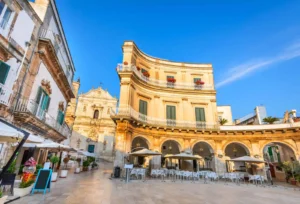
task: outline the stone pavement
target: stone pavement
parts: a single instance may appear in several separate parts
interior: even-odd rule
[[[250,184],[249,185],[243,184],[240,186],[233,184],[226,185],[222,182],[217,183],[203,184],[203,182],[192,183],[187,181],[174,183],[169,181],[165,182],[158,180],[153,180],[144,182],[140,181],[133,181],[127,184],[119,180],[110,180],[111,168],[111,164],[105,163],[100,163],[101,169],[88,172],[84,172],[80,174],[71,174],[65,179],[60,179],[52,185],[51,192],[44,196],[40,193],[24,197],[11,203],[16,204],[51,204],[117,204],[182,204],[192,204],[196,203],[203,204],[256,204],[264,204],[268,203],[277,204],[300,204],[300,191],[282,187],[260,187]]]

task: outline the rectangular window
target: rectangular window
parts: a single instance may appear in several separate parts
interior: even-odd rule
[[[194,83],[197,81],[201,81],[201,78],[194,78]]]
[[[0,82],[1,84],[5,84],[5,82],[7,78],[10,68],[11,67],[2,61],[0,61]]]
[[[195,108],[196,123],[196,127],[199,128],[205,128],[205,112],[204,108]]]
[[[168,79],[174,79],[174,76],[167,76],[167,87],[170,88],[174,88],[174,83],[170,82],[168,82]]]
[[[61,125],[63,124],[64,120],[64,118],[65,116],[63,111],[59,110],[57,118],[57,122]]]
[[[46,111],[48,110],[50,103],[50,99],[51,99],[45,91],[40,87],[39,87],[36,99],[36,115],[39,119],[43,120],[45,117]]]
[[[1,24],[0,23],[1,28],[5,29],[8,24],[10,18],[12,13],[12,10],[11,9],[7,7],[7,9],[6,9],[2,19]]]
[[[167,105],[166,110],[167,125],[171,126],[175,126],[176,124],[176,108],[175,106]]]
[[[2,1],[4,0],[0,0],[0,16],[5,6],[4,2]]]
[[[143,73],[148,71],[142,68],[141,71]]]
[[[148,120],[147,119],[147,101],[141,100],[139,100],[139,111],[140,115],[139,113],[139,118],[144,121]]]
[[[94,153],[95,147],[95,145],[88,145],[88,152],[90,153]]]

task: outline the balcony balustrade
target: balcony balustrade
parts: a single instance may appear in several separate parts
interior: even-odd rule
[[[12,90],[8,89],[6,86],[1,83],[0,84],[0,104],[7,106],[9,105],[9,100],[12,93]]]
[[[28,117],[25,115],[29,114],[29,115],[34,117],[40,121],[41,122],[49,126],[53,129],[57,131],[59,133],[68,138],[71,134],[71,130],[70,129],[66,123],[60,124],[58,122],[54,117],[47,113],[47,111],[43,110],[40,105],[35,102],[36,101],[25,99],[20,99],[15,108],[15,113],[19,114],[20,113],[24,115],[23,117]]]
[[[135,65],[130,65],[118,64],[117,68],[117,72],[132,72],[140,79],[146,83],[156,86],[158,86],[168,88],[184,89],[197,90],[214,90],[214,89],[213,85],[206,84],[204,85],[197,85],[194,83],[180,82],[172,83],[170,86],[170,83],[166,80],[158,80],[148,77],[144,76],[141,71],[138,70]]]
[[[72,82],[73,78],[71,74],[70,73],[70,64],[66,53],[60,44],[62,44],[58,41],[61,41],[61,37],[57,34],[56,34],[49,30],[43,29],[42,30],[40,38],[49,39],[52,43],[56,53],[56,55],[61,66],[66,76],[71,87],[72,87]]]
[[[176,128],[180,128],[185,129],[183,128],[200,129],[202,130],[207,129],[218,129],[220,125],[213,123],[202,122],[192,121],[186,121],[176,120],[157,118],[153,117],[142,114],[138,112],[131,107],[127,107],[125,108],[118,108],[116,112],[111,109],[110,113],[112,118],[113,117],[129,117],[141,123],[146,124],[150,126],[157,127],[157,126],[164,127]]]

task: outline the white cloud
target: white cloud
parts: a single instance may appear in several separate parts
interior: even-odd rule
[[[216,83],[216,87],[218,88],[233,82],[247,76],[249,74],[266,67],[274,64],[280,62],[293,59],[294,58],[300,57],[300,43],[298,42],[286,48],[284,52],[272,58],[260,60],[252,60],[243,64],[234,67],[229,69],[225,74],[223,77],[225,78]]]

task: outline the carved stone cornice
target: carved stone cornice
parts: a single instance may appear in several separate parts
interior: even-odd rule
[[[70,85],[67,77],[64,72],[62,67],[61,66],[57,56],[54,48],[50,40],[42,39],[41,38],[39,42],[38,49],[41,51],[39,55],[40,58],[45,64],[52,77],[53,78],[60,89],[67,102],[70,102],[71,98],[75,98],[71,85]]]

